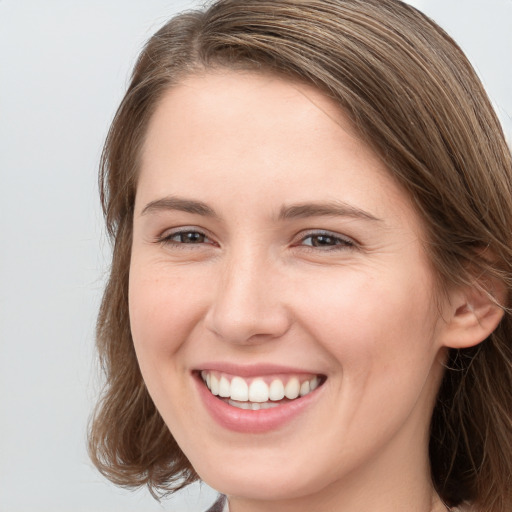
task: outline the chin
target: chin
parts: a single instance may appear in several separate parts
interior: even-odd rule
[[[282,467],[278,468],[266,466],[238,469],[232,466],[223,468],[216,468],[212,471],[207,471],[199,477],[211,487],[226,495],[241,497],[252,500],[265,501],[276,501],[296,499],[319,492],[325,486],[326,482],[312,481],[306,478],[304,467],[295,469]]]

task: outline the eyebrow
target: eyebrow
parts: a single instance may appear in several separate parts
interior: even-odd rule
[[[306,203],[296,204],[282,207],[279,216],[279,220],[284,220],[300,218],[304,218],[322,216],[336,216],[351,217],[357,219],[376,221],[383,221],[368,212],[341,201],[328,201],[330,202]]]
[[[325,202],[302,203],[283,206],[280,211],[278,218],[279,221],[322,216],[340,216],[373,221],[382,221],[370,213],[341,201],[329,201]],[[162,211],[175,210],[207,217],[219,218],[216,212],[204,202],[173,196],[168,196],[150,202],[142,209],[141,216],[150,213]]]
[[[218,217],[214,210],[205,203],[198,201],[172,196],[170,196],[149,202],[143,209],[140,216],[150,213],[171,210],[176,210],[208,217]]]

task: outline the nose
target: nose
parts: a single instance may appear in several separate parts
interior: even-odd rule
[[[282,280],[278,278],[277,267],[264,258],[250,251],[245,251],[240,257],[233,257],[222,263],[222,268],[215,282],[211,303],[205,317],[205,326],[218,337],[227,342],[239,344],[258,344],[281,337],[288,331],[291,322],[289,312],[284,298],[285,292]]]

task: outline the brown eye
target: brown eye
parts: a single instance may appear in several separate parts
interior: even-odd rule
[[[208,244],[212,242],[205,234],[199,231],[193,230],[181,230],[183,231],[172,232],[160,237],[157,241],[164,244],[173,245],[179,245],[186,244],[193,245]]]
[[[191,231],[182,232],[175,234],[171,237],[171,241],[182,243],[188,243],[192,244],[199,243],[204,243],[206,240],[206,236],[202,233]]]
[[[348,239],[329,233],[319,233],[317,234],[312,234],[308,235],[302,239],[302,245],[317,248],[336,248],[353,247],[354,243]]]
[[[306,243],[306,245],[310,245],[314,247],[318,247],[329,246],[337,245],[337,240],[335,237],[327,235],[314,235],[316,236],[312,236],[308,237],[310,241],[309,243]]]

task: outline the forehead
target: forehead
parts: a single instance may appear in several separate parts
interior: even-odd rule
[[[314,199],[338,199],[370,204],[376,190],[388,197],[396,207],[409,206],[406,194],[396,185],[384,163],[361,139],[347,117],[334,101],[312,86],[272,75],[236,71],[219,71],[191,76],[167,92],[161,100],[149,124],[141,160],[141,172],[137,194],[147,201],[166,194],[193,195],[206,202],[229,198],[231,202],[241,201],[247,206],[256,197],[265,200],[260,209],[268,205],[278,209],[283,201],[305,202]],[[374,201],[373,208],[382,209],[384,202]]]
[[[263,143],[268,147],[274,142],[283,145],[284,141],[291,145],[320,138],[334,140],[340,131],[362,144],[352,124],[336,102],[311,85],[267,73],[223,70],[219,69],[190,76],[169,90],[161,99],[149,124],[142,156],[153,150],[165,136],[167,145],[173,138],[176,148],[186,141],[188,146],[196,142],[203,153],[209,149],[206,144],[213,140],[217,143],[222,136],[229,136],[233,148],[235,133],[237,146],[253,141]]]

